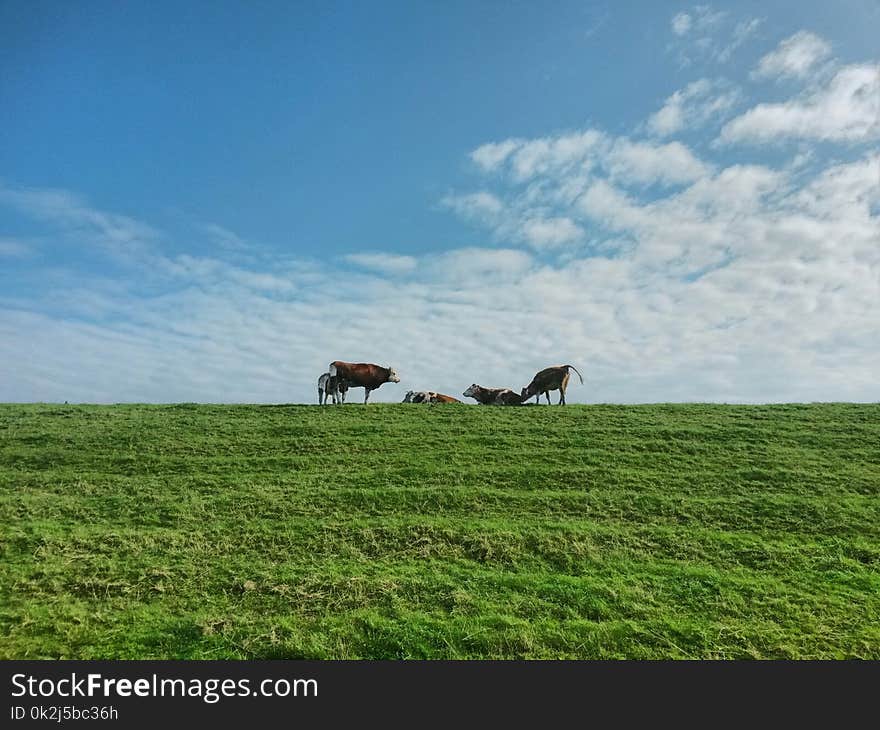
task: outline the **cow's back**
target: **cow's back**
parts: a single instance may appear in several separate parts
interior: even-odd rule
[[[503,391],[503,389],[498,389],[482,388],[480,392],[477,393],[477,400],[482,404],[491,404],[495,403],[498,397]]]
[[[344,377],[344,374],[348,372],[352,367],[355,364],[343,361],[334,361],[329,364],[328,371],[330,375]]]
[[[387,369],[381,367],[373,364],[365,363],[353,363],[342,361],[334,361],[330,366],[330,372],[335,374],[342,379],[348,382],[349,386],[367,386],[373,388],[385,382],[387,377]]]
[[[567,382],[569,374],[567,368],[560,366],[553,366],[544,369],[537,373],[533,380],[533,385],[539,389],[535,392],[542,392],[546,390],[555,390],[560,388],[560,386]]]

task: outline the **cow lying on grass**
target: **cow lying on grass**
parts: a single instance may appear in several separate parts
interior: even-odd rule
[[[347,382],[335,376],[331,376],[329,372],[321,375],[318,380],[318,399],[319,405],[326,405],[328,398],[332,398],[333,404],[343,403],[345,394],[349,387]]]
[[[368,398],[371,391],[376,389],[386,382],[399,383],[400,379],[394,369],[366,363],[352,363],[341,361],[334,361],[329,365],[328,372],[330,376],[335,376],[346,382],[348,388],[361,387],[365,389],[364,405],[368,402]],[[344,394],[341,402],[344,402]]]
[[[504,388],[485,388],[476,384],[472,384],[463,394],[466,397],[472,397],[481,404],[488,405],[521,405],[523,401],[521,396],[510,389]]]
[[[451,396],[431,391],[408,391],[403,401],[405,403],[460,403],[460,401]]]
[[[571,365],[562,365],[545,368],[535,375],[530,384],[523,388],[521,392],[521,400],[524,404],[529,398],[536,395],[536,402],[540,402],[541,393],[546,396],[547,404],[551,404],[549,392],[553,390],[560,390],[560,396],[559,405],[565,405],[565,393],[570,377],[569,370],[574,370],[578,375],[582,385],[584,381],[578,370]]]

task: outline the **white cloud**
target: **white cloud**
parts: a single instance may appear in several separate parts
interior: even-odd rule
[[[539,298],[544,303],[542,314],[519,315],[531,331],[540,331],[569,311],[577,312],[576,320],[590,322],[589,336],[603,354],[588,361],[591,372],[601,375],[604,387],[621,396],[649,386],[666,399],[693,399],[692,392],[715,393],[720,400],[875,400],[879,391],[871,373],[880,363],[880,345],[873,336],[880,313],[880,249],[876,246],[880,207],[880,162],[875,152],[852,163],[831,164],[817,174],[819,162],[807,147],[778,168],[753,164],[736,164],[718,168],[699,160],[690,150],[622,138],[607,139],[590,154],[590,169],[547,164],[536,155],[527,188],[506,197],[509,210],[538,205],[584,229],[605,230],[606,238],[594,240],[594,249],[615,258],[567,258],[565,266],[532,268],[516,287],[520,302]],[[623,189],[625,184],[664,178],[683,186],[663,195]],[[615,369],[633,360],[642,364],[623,375]],[[517,178],[500,176],[499,186],[517,185]],[[543,137],[539,148],[548,154],[553,138]]]
[[[538,218],[525,220],[522,225],[524,236],[530,244],[537,248],[552,248],[582,240],[584,233],[583,229],[568,217],[542,219]]]
[[[875,152],[856,162],[834,166],[824,171],[798,192],[794,197],[797,206],[805,210],[811,215],[824,220],[835,220],[846,219],[870,221],[872,207],[880,202],[880,153]]]
[[[521,144],[521,140],[509,139],[498,143],[490,143],[483,145],[471,152],[470,156],[472,160],[485,171],[491,171],[495,169],[504,162],[517,147]]]
[[[580,241],[584,234],[583,230],[568,217],[547,215],[542,200],[543,192],[533,188],[518,198],[513,205],[504,206],[497,197],[485,192],[462,195],[448,195],[443,200],[444,204],[466,220],[478,223],[492,231],[493,238],[504,243],[522,243],[539,250],[554,248]],[[537,207],[530,203],[538,201]]]
[[[345,260],[358,266],[383,273],[392,274],[404,274],[413,271],[417,265],[417,260],[411,256],[382,253],[362,253],[360,254],[351,254],[344,257]]]
[[[647,184],[657,183],[666,184],[676,184],[692,182],[706,175],[710,167],[695,157],[687,147],[679,142],[674,142],[658,145],[646,142],[634,142],[625,138],[619,138],[611,147],[603,162],[612,179],[620,180],[626,183]]]
[[[739,21],[730,29],[730,15],[725,11],[717,11],[707,5],[694,6],[689,12],[679,12],[671,19],[671,26],[675,38],[666,50],[675,50],[680,68],[688,67],[698,61],[711,61],[724,64],[730,61],[735,51],[754,35],[763,22],[761,18],[750,18]]]
[[[781,42],[775,50],[761,58],[757,67],[752,73],[752,77],[756,79],[783,77],[805,78],[815,67],[820,62],[826,60],[830,56],[831,48],[830,44],[822,38],[811,32],[802,30]]]
[[[589,219],[614,228],[621,245],[616,254],[541,261],[515,249],[464,249],[420,256],[413,271],[353,274],[329,264],[275,262],[247,271],[210,260],[180,257],[163,292],[138,291],[139,270],[134,266],[125,287],[100,287],[87,277],[73,277],[62,287],[71,300],[93,291],[87,312],[60,311],[41,293],[13,304],[0,299],[0,400],[270,402],[315,401],[315,380],[333,358],[363,360],[392,365],[400,371],[403,383],[383,386],[370,400],[399,401],[410,388],[459,393],[471,382],[519,388],[541,367],[562,361],[575,363],[587,380],[568,391],[571,402],[879,400],[880,343],[875,336],[880,298],[880,249],[876,246],[879,160],[875,152],[851,163],[830,165],[806,180],[765,166],[733,165],[710,173],[685,188],[651,200],[628,195],[604,179],[594,179],[566,214],[576,224]],[[294,287],[282,299],[251,283],[267,275]],[[351,323],[343,331],[327,323]]]
[[[723,11],[716,11],[707,5],[697,5],[689,12],[679,12],[671,19],[671,27],[674,34],[678,36],[684,36],[691,32],[707,32],[715,27],[725,19],[727,13]]]
[[[499,197],[485,190],[473,194],[446,196],[444,203],[464,219],[484,226],[492,232],[493,239],[506,245],[522,243],[538,251],[574,251],[587,241],[586,228],[568,211],[591,187],[595,181],[605,175],[610,182],[623,186],[677,186],[689,184],[711,173],[712,167],[695,156],[689,148],[679,142],[660,143],[633,140],[626,137],[612,138],[597,130],[589,129],[530,140],[519,139],[511,146],[504,143],[494,143],[478,148],[506,149],[505,161],[501,164],[489,166],[486,171],[504,185],[513,185],[518,191],[506,196],[503,205]],[[602,187],[593,186],[591,196],[597,196]]]
[[[494,172],[504,169],[517,182],[525,182],[539,175],[543,175],[555,171],[565,171],[577,166],[589,166],[590,159],[602,146],[606,141],[605,135],[594,128],[582,131],[529,140],[513,138],[483,145],[470,153],[470,157],[486,172]]]
[[[219,259],[181,255],[173,259],[161,258],[156,260],[168,274],[177,278],[197,282],[201,287],[223,286],[230,282],[242,287],[257,291],[276,293],[292,292],[295,288],[291,278],[268,272],[260,272],[234,265]]]
[[[501,202],[499,197],[485,190],[470,194],[445,196],[443,203],[466,220],[478,223],[492,231],[493,240],[506,244],[523,243],[536,250],[571,250],[586,241],[586,230],[568,214],[560,214],[556,208],[573,204],[591,184],[591,180],[604,173],[614,182],[625,186],[678,185],[690,183],[709,173],[712,167],[698,159],[685,145],[678,142],[660,143],[637,141],[624,137],[614,139],[596,130],[589,129],[582,132],[573,132],[531,140],[510,140],[483,146],[471,153],[471,157],[485,149],[505,149],[504,162],[487,166],[486,170],[505,184],[524,187]]]
[[[250,249],[252,247],[246,242],[236,233],[224,227],[214,223],[209,223],[201,226],[215,244],[223,249],[234,251],[241,251]]]
[[[614,230],[631,230],[637,228],[643,220],[643,211],[623,192],[615,188],[605,180],[597,180],[587,190],[578,202],[578,207],[582,213]]]
[[[521,184],[537,179],[541,181],[529,189],[529,195],[543,195],[547,182],[562,185],[574,179],[582,182],[598,168],[606,170],[614,177],[626,182],[645,184],[657,182],[671,184],[691,181],[705,174],[710,169],[680,142],[659,143],[631,140],[625,137],[612,138],[592,128],[582,132],[568,133],[531,140],[518,140],[515,147],[511,148],[505,158],[513,182]],[[502,212],[503,206],[497,197],[485,191],[468,195],[447,197],[444,202],[465,217],[492,219]],[[493,173],[505,172],[500,165],[489,168]],[[470,154],[476,154],[482,147]]]
[[[691,130],[700,127],[712,118],[720,116],[731,109],[739,100],[741,96],[738,90],[729,88],[725,83],[702,78],[689,84],[683,89],[677,91],[667,98],[662,108],[649,117],[646,126],[649,132],[658,136],[668,136],[685,129]]]
[[[694,27],[698,30],[707,30],[716,27],[724,21],[728,16],[727,11],[717,11],[708,5],[699,5],[694,7]]]
[[[127,216],[103,212],[90,207],[79,197],[67,191],[46,189],[11,188],[0,184],[0,203],[11,207],[42,220],[50,221],[60,226],[74,244],[100,249],[105,253],[124,261],[140,257],[153,248],[160,236],[156,229]]]
[[[730,40],[727,45],[719,50],[716,57],[720,63],[727,63],[732,57],[734,52],[756,33],[758,29],[763,23],[763,19],[755,18],[739,22],[735,27]]]
[[[690,29],[692,25],[692,20],[690,15],[684,12],[680,12],[672,18],[671,25],[673,31],[676,35],[681,36],[685,35]]]
[[[689,84],[685,89],[677,91],[667,98],[662,108],[652,115],[647,122],[648,130],[660,136],[665,136],[677,132],[686,126],[686,119],[685,104],[693,99],[703,97],[711,88],[711,82],[707,79],[700,79]]]
[[[463,195],[447,195],[441,202],[463,217],[471,219],[484,220],[494,220],[503,211],[504,206],[501,200],[491,193],[484,191]]]
[[[825,86],[811,90],[786,102],[760,104],[725,124],[721,131],[720,141],[725,143],[740,142],[760,143],[789,138],[852,142],[872,140],[880,137],[880,66],[869,64],[843,66]]]
[[[531,268],[533,264],[532,257],[526,252],[514,249],[465,248],[452,250],[439,254],[427,255],[425,259],[424,274],[429,279],[454,282],[465,280],[502,280],[509,281],[515,279]]]

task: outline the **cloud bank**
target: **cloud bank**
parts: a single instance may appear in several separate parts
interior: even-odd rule
[[[0,204],[41,230],[31,238],[0,235],[0,262],[17,267],[0,296],[0,401],[141,402],[315,402],[317,377],[333,359],[369,361],[396,367],[403,382],[384,385],[370,400],[400,401],[408,389],[431,389],[458,395],[471,383],[519,388],[546,365],[571,362],[584,374],[587,384],[569,390],[570,402],[748,402],[880,400],[880,178],[876,60],[842,66],[830,58],[830,44],[806,32],[796,34],[757,60],[755,79],[790,78],[804,85],[783,100],[761,100],[721,79],[696,78],[671,95],[630,134],[590,127],[488,141],[461,155],[472,168],[471,187],[451,191],[439,201],[443,209],[484,235],[483,246],[449,246],[426,253],[364,249],[353,242],[351,253],[337,259],[296,257],[251,247],[245,236],[212,222],[195,227],[209,254],[197,254],[153,222],[106,210],[71,191],[2,186]],[[727,23],[726,15],[700,10],[672,17],[669,32],[682,43]],[[52,260],[61,247],[79,257],[62,265]],[[111,261],[114,268],[90,267],[89,260]]]

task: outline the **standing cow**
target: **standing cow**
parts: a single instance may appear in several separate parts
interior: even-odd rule
[[[385,382],[399,383],[400,379],[394,369],[366,363],[352,363],[341,361],[334,361],[329,366],[328,371],[330,376],[335,376],[346,382],[348,388],[357,387],[363,387],[365,391],[364,405],[368,402],[368,398],[371,391],[377,389]],[[344,394],[342,400],[344,404]]]
[[[562,365],[545,368],[535,375],[530,384],[522,389],[521,394],[522,403],[526,401],[532,396],[536,396],[536,402],[540,402],[541,393],[546,396],[548,404],[551,402],[549,392],[553,390],[560,390],[560,396],[559,405],[565,405],[565,393],[569,380],[569,370],[573,370],[577,373],[582,385],[584,380],[578,370],[571,365]]]
[[[488,405],[519,405],[523,402],[520,395],[509,389],[505,388],[486,388],[473,383],[463,394],[466,397],[472,397],[481,404]]]
[[[329,396],[334,404],[339,404],[344,402],[344,397],[349,387],[347,382],[336,376],[332,376],[328,372],[321,375],[318,380],[318,397],[319,405],[326,405]]]

